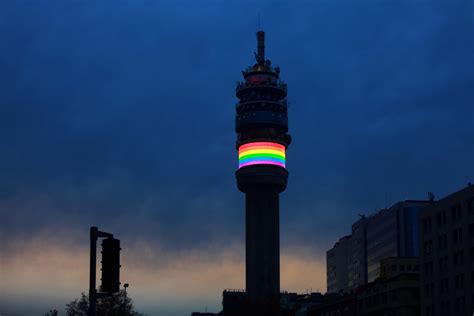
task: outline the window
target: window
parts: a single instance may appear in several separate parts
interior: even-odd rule
[[[453,241],[455,244],[460,243],[462,243],[463,232],[462,231],[462,227],[458,228],[456,228],[453,232]]]
[[[455,276],[455,288],[456,290],[460,290],[464,289],[464,274],[460,274]]]
[[[391,296],[391,300],[394,301],[398,301],[398,294],[396,290],[391,290],[393,291],[390,291]]]
[[[453,261],[455,266],[459,266],[463,265],[464,261],[464,255],[463,251],[459,251],[454,253]]]
[[[440,211],[442,212],[438,212],[436,216],[437,222],[438,227],[442,227],[442,226],[446,225],[446,211]]]
[[[433,284],[431,283],[427,284],[425,284],[425,296],[428,297],[432,297],[433,293]]]
[[[431,222],[431,217],[427,217],[422,220],[423,229],[424,233],[430,233],[432,229]]]
[[[439,285],[440,285],[439,290],[440,294],[448,293],[449,291],[449,282],[447,278],[445,279],[440,280]]]
[[[455,303],[455,312],[458,313],[462,313],[464,312],[465,304],[465,297],[463,296],[461,297],[456,298]]]
[[[448,267],[448,257],[446,256],[441,258],[440,257],[438,264],[439,262],[439,271],[442,272],[447,271]]]
[[[441,315],[446,316],[448,316],[450,311],[450,306],[449,301],[441,301],[440,304],[440,309]]]
[[[473,213],[474,215],[474,198],[470,198],[472,199],[467,200],[467,207],[468,213],[472,215]]]
[[[426,262],[424,265],[424,270],[426,275],[432,275],[433,273],[433,263],[431,260],[430,262]]]
[[[447,247],[447,234],[443,234],[439,236],[438,237],[438,249],[446,249]]]
[[[432,304],[427,306],[426,307],[426,316],[434,316],[434,305]]]
[[[455,221],[459,221],[462,217],[461,209],[461,205],[459,204],[455,204],[451,209],[452,220]]]
[[[430,239],[429,241],[425,241],[424,244],[424,254],[427,255],[431,254],[432,250],[432,245],[433,243]]]

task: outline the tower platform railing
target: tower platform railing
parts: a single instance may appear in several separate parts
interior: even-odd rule
[[[248,88],[261,87],[266,88],[264,87],[273,88],[277,88],[287,92],[287,85],[284,81],[280,80],[275,81],[277,82],[272,82],[268,81],[263,83],[257,83],[237,82],[236,90],[237,94],[240,91]]]

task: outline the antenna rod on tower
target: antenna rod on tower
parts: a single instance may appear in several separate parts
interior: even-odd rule
[[[265,62],[265,43],[264,45],[265,38],[265,34],[263,31],[259,31],[257,32],[258,50],[257,59],[257,63],[263,65]]]
[[[258,12],[257,28],[257,32],[261,30],[260,25],[260,12]]]

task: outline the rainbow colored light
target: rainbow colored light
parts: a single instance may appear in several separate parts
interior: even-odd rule
[[[239,169],[246,166],[255,165],[266,164],[279,166],[285,168],[286,157],[285,153],[286,147],[278,143],[270,142],[254,142],[245,144],[239,147]]]

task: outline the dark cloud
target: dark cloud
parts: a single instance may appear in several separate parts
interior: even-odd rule
[[[204,1],[140,1],[56,1],[42,2],[4,1],[0,6],[0,153],[0,207],[2,219],[2,239],[6,241],[56,231],[80,244],[90,224],[114,231],[128,239],[145,239],[171,251],[209,247],[218,253],[227,243],[243,242],[243,196],[237,191],[233,174],[236,164],[234,121],[234,86],[242,70],[253,62],[255,19],[259,10],[267,37],[267,55],[282,68],[282,77],[289,83],[290,125],[293,141],[288,153],[289,187],[282,197],[282,242],[284,246],[305,245],[310,252],[321,253],[345,232],[358,213],[367,212],[405,198],[424,198],[429,190],[441,196],[456,190],[474,179],[471,168],[474,157],[474,8],[471,0],[363,1]]]

